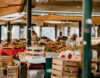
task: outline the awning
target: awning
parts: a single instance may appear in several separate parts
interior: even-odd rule
[[[18,13],[22,11],[24,5],[26,0],[0,0],[0,17],[3,16],[15,13]],[[0,24],[5,24],[6,22],[7,21],[2,21],[0,18]],[[8,19],[8,21],[9,21],[9,20]]]
[[[32,11],[33,15],[46,15],[48,16],[32,16],[32,20],[35,21],[48,21],[51,20],[49,21],[54,20],[69,20],[78,21],[82,21],[82,14],[83,16],[82,11],[82,2],[80,1],[73,1],[75,2],[71,1],[73,2],[57,2],[47,3],[39,5],[32,9]],[[100,4],[99,6],[100,2],[93,2],[93,9],[92,16],[92,20],[94,24],[100,24]],[[51,15],[47,15],[49,14],[53,14]]]
[[[0,16],[11,14],[13,13],[20,12],[21,9],[23,5],[25,0],[0,0]]]
[[[67,2],[68,1],[64,2],[54,2],[37,5],[35,8],[32,9],[34,15],[34,12],[47,13],[52,13],[50,12],[59,14],[62,13],[60,14],[73,13],[78,13],[82,12],[82,1],[73,1]],[[100,1],[98,2],[93,2],[93,13],[100,13]]]
[[[48,14],[50,15],[40,16],[32,16],[32,21],[82,21],[82,16],[64,16],[52,14]],[[94,16],[93,15],[92,20],[94,24],[100,24],[100,16]]]

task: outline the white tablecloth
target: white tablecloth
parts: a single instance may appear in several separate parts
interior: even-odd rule
[[[35,64],[44,63],[46,62],[46,58],[42,56],[26,56],[25,59],[27,62]]]

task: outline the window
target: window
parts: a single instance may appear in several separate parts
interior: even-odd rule
[[[3,31],[1,39],[3,40],[7,40],[7,27],[6,26],[2,26],[2,33]]]
[[[37,27],[33,27],[33,29],[37,34],[40,38],[40,27],[38,25]]]
[[[20,36],[19,31],[19,26],[13,26],[12,31],[12,39],[19,39],[19,34]]]
[[[55,27],[42,27],[42,36],[45,36],[53,40],[55,40]]]
[[[78,37],[79,35],[79,28],[77,27],[71,27],[70,32],[71,36],[73,34],[77,34]]]

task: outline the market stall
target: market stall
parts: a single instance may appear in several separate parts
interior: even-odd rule
[[[9,48],[1,48],[0,51],[0,55],[5,55],[3,54],[11,56],[14,55],[18,54],[19,52],[23,52],[27,49],[17,49],[11,48],[7,47]]]
[[[85,25],[87,26],[84,28],[85,36],[84,34],[85,39],[81,40],[74,34],[69,37],[63,36],[61,31],[59,37],[55,39],[55,41],[52,40],[47,37],[42,37],[35,39],[33,39],[37,37],[37,35],[33,36],[31,36],[31,22],[34,21],[38,21],[38,22],[42,21],[43,23],[51,25],[51,24],[48,23],[48,21],[57,20],[55,21],[67,22],[67,25],[71,26],[68,24],[70,20],[71,22],[72,24],[73,22],[74,21],[83,21],[82,19],[82,15],[80,16],[75,15],[63,16],[55,14],[49,14],[46,16],[32,16],[31,7],[32,7],[31,2],[32,4],[31,0],[28,0],[28,7],[27,14],[28,18],[24,17],[22,18],[27,19],[28,19],[27,22],[27,40],[26,38],[27,44],[25,43],[15,41],[10,43],[10,35],[9,37],[10,31],[8,31],[8,39],[9,43],[2,45],[1,44],[0,54],[1,68],[3,68],[5,69],[9,72],[6,72],[6,73],[9,78],[10,76],[9,74],[15,75],[13,76],[17,75],[15,78],[18,78],[18,67],[20,68],[20,78],[27,78],[27,72],[31,70],[38,69],[43,69],[43,72],[45,69],[45,77],[48,78],[56,78],[54,77],[60,78],[58,77],[62,78],[66,77],[67,78],[73,77],[78,78],[81,73],[82,65],[82,64],[87,65],[86,67],[88,68],[84,68],[88,74],[91,70],[95,73],[97,69],[95,67],[97,66],[94,63],[98,61],[99,63],[99,59],[96,57],[97,58],[93,58],[93,64],[87,64],[90,62],[90,58],[85,61],[85,56],[82,60],[82,56],[86,54],[86,55],[87,58],[90,57],[91,54],[90,49],[90,34],[89,30],[92,30],[89,28],[91,27],[88,28],[88,25],[90,26],[91,20],[89,18],[88,23],[90,23]],[[93,16],[92,19],[94,24],[99,23],[100,21],[100,17],[98,16]],[[9,55],[9,59],[10,58],[11,58],[10,61],[5,57],[7,66],[4,66],[5,62],[1,57],[3,56],[1,55]],[[12,8],[18,8],[13,11],[20,11],[19,10],[19,4],[14,4],[18,6]],[[14,55],[17,56],[17,61],[13,61],[16,60],[11,57],[12,56]],[[100,39],[96,39],[99,41],[93,41],[93,44],[96,43],[100,42]],[[10,7],[4,10],[4,11],[8,10],[12,7]],[[89,66],[92,67],[94,68],[89,70]],[[35,11],[37,12],[36,8],[32,10]],[[85,48],[84,51],[82,50],[83,46]],[[12,71],[8,71],[8,70],[13,70],[14,68],[14,74],[13,71]],[[84,69],[83,73],[84,71],[83,75],[86,74]],[[23,1],[19,2],[17,2],[22,4]],[[40,74],[40,70],[38,75],[37,73],[38,77]],[[90,54],[89,56],[87,53],[89,52]],[[33,77],[32,73],[30,77]],[[0,73],[2,70],[3,69],[0,69]],[[10,12],[7,13],[12,13],[12,11]],[[78,8],[80,9],[80,5]],[[15,66],[16,64],[17,63],[17,66]],[[6,14],[5,11],[4,14]],[[2,14],[2,13],[0,14],[1,16]],[[66,24],[65,22],[64,26]],[[58,25],[54,26],[57,27],[57,26]],[[88,69],[89,71],[89,72],[87,71]],[[51,4],[50,6],[52,7]],[[88,31],[87,28],[89,29]],[[33,40],[32,42],[30,41]],[[53,69],[52,71],[50,70]],[[88,11],[90,11],[89,9]],[[47,11],[46,13],[48,13]],[[56,13],[55,11],[54,13]],[[70,14],[69,12],[68,14]],[[77,14],[76,12],[75,14]],[[75,23],[74,25],[76,25]],[[87,48],[88,46],[89,48]],[[12,73],[8,73],[10,72]],[[0,74],[2,74],[1,72]],[[75,4],[76,6],[76,3]],[[10,22],[9,23],[10,25]],[[11,64],[8,64],[9,63]],[[30,72],[29,73],[30,75]],[[88,55],[88,57],[87,56]]]

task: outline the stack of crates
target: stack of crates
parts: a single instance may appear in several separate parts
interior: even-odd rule
[[[18,66],[8,66],[7,69],[7,78],[18,78]]]
[[[0,78],[18,78],[18,66],[16,66],[14,65],[14,61],[12,56],[0,56]]]
[[[93,73],[97,71],[97,63],[99,62],[98,59],[99,58],[92,58],[91,63],[91,72]]]
[[[0,62],[2,66],[2,67],[6,67],[12,65],[13,61],[13,57],[11,56],[0,56]]]
[[[52,66],[52,74],[51,78],[78,78],[78,73],[80,62],[78,61],[68,61],[60,59],[53,59]]]
[[[7,78],[5,74],[4,76],[4,68],[0,68],[0,78]]]

